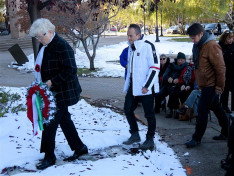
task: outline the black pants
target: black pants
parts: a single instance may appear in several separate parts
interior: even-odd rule
[[[169,95],[168,106],[168,107],[170,110],[177,109],[178,109],[180,104],[183,104],[186,100],[190,92],[191,91],[187,91],[185,90],[181,91],[179,87],[175,88],[177,89],[171,90],[171,91]]]
[[[225,87],[223,92],[221,96],[221,100],[220,98],[221,102],[221,106],[222,105],[224,109],[228,107],[229,93],[230,90],[231,92],[231,89],[227,81],[225,83]],[[232,92],[231,94],[231,110],[234,111],[234,107],[233,104],[234,100],[234,96]]]
[[[58,126],[59,124],[66,138],[71,149],[72,150],[80,150],[83,146],[84,145],[80,138],[79,137],[73,122],[71,119],[71,116],[69,112],[68,111],[68,107],[62,107],[58,109],[55,115],[55,119],[50,122],[49,124],[43,124],[44,130],[42,133],[41,148],[41,153],[45,152],[46,156],[52,156],[54,155],[55,143],[55,137]]]
[[[171,110],[180,108],[179,107],[180,102],[183,103],[186,101],[188,94],[188,92],[186,91],[180,91],[179,87],[175,85],[171,84],[169,84],[164,86],[160,89],[160,90],[155,96],[155,109],[159,109],[161,105],[162,100],[169,95],[168,106],[168,108]]]
[[[131,134],[139,131],[135,115],[134,114],[134,110],[135,110],[138,103],[140,100],[142,103],[143,108],[144,110],[146,120],[147,118],[148,126],[148,131],[146,137],[149,138],[154,137],[156,128],[156,121],[154,111],[154,97],[151,93],[151,95],[139,96],[133,96],[132,90],[132,86],[130,86],[125,98],[124,108],[124,112],[128,121],[130,128],[130,132]]]
[[[195,132],[193,135],[193,139],[198,140],[196,141],[201,141],[207,127],[208,117],[209,111],[212,110],[218,119],[219,124],[221,127],[221,134],[225,135],[226,137],[228,134],[228,122],[226,114],[221,106],[218,95],[215,92],[215,87],[206,87],[202,89],[201,94],[198,105],[198,116],[196,125]]]
[[[159,110],[161,106],[161,102],[165,99],[164,98],[168,96],[170,92],[169,93],[169,88],[168,88],[169,86],[167,85],[165,85],[161,87],[159,92],[155,94],[155,110]]]

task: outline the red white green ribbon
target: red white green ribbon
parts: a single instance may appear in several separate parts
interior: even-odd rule
[[[27,99],[27,115],[30,121],[32,122],[33,126],[33,134],[36,135],[37,135],[38,126],[40,130],[43,131],[43,125],[44,123],[48,123],[54,118],[54,114],[56,110],[55,101],[55,99],[52,92],[49,90],[46,84],[40,84],[36,82],[35,82],[28,88]]]

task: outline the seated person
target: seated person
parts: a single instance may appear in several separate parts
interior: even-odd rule
[[[185,115],[185,114],[188,108],[193,109],[193,114],[196,118],[198,115],[197,108],[198,106],[199,98],[201,94],[201,92],[202,91],[198,90],[197,84],[196,86],[196,81],[194,85],[194,90],[192,91],[187,99],[184,104],[184,107],[183,107],[176,112],[179,112],[177,113],[181,115]]]
[[[175,61],[176,62],[170,63],[168,67],[163,75],[162,80],[162,85],[159,92],[155,95],[155,106],[160,108],[162,100],[171,93],[178,83],[179,81],[179,77],[181,74],[183,70],[187,65],[186,58],[184,53],[179,52]],[[169,106],[172,115],[172,107]]]
[[[170,109],[178,109],[179,105],[184,103],[192,90],[193,90],[194,86],[195,78],[195,72],[194,74],[195,67],[192,59],[190,56],[190,62],[183,70],[179,78],[179,82],[178,83],[171,92],[169,97],[168,106],[172,108]],[[179,101],[180,99],[180,103]]]
[[[165,72],[167,68],[170,63],[170,58],[165,55],[166,54],[161,54],[160,57],[160,71],[158,76],[159,78],[159,88],[163,87],[162,86],[162,81],[163,75]],[[160,109],[161,105],[162,102],[161,102],[159,107],[155,106],[155,111],[156,113],[160,113]],[[155,100],[156,102],[156,99]]]

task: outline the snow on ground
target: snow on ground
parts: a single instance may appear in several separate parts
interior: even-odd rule
[[[7,167],[19,166],[23,170],[28,170],[28,172],[19,172],[15,174],[18,176],[35,176],[39,175],[60,176],[74,175],[91,176],[93,175],[98,176],[139,176],[143,175],[152,176],[165,176],[169,175],[178,176],[186,176],[185,171],[172,149],[168,147],[166,143],[160,141],[160,137],[156,134],[155,141],[157,148],[155,152],[148,151],[134,155],[128,154],[121,154],[113,158],[109,157],[95,161],[76,160],[75,162],[58,164],[62,162],[62,159],[73,154],[73,153],[70,149],[60,128],[58,129],[56,137],[56,147],[55,152],[57,159],[56,164],[42,171],[38,171],[35,166],[39,160],[43,158],[43,154],[39,153],[40,145],[41,133],[33,137],[31,122],[27,118],[27,113],[22,111],[15,114],[10,113],[0,119],[0,171]],[[123,141],[129,137],[129,129],[127,121],[125,117],[106,108],[97,108],[90,105],[84,100],[80,100],[78,104],[70,107],[69,111],[71,112],[73,121],[82,140],[88,147],[91,153],[97,150],[107,148],[112,146],[121,145]],[[12,93],[18,92],[22,97],[21,101],[19,103],[25,104],[25,98],[26,88],[14,88],[4,87]],[[144,142],[147,129],[148,128],[138,123],[139,126],[141,138]]]

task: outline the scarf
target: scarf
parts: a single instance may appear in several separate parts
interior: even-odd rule
[[[45,49],[48,45],[53,39],[56,33],[54,32],[53,36],[49,42],[48,44],[42,46],[36,58],[35,65],[35,69],[37,65],[38,67],[39,65],[39,72],[35,71],[34,73],[36,81],[36,82],[40,82],[38,83],[42,82],[41,73],[41,67],[43,58],[44,52]]]
[[[188,65],[186,70],[183,75],[183,80],[185,83],[187,85],[189,81],[190,81],[192,77],[192,73],[195,67],[193,66],[195,65]]]
[[[202,37],[198,43],[193,45],[193,61],[196,69],[198,69],[199,65],[199,49],[206,43],[212,40],[216,40],[215,36],[214,35],[214,34],[206,32],[205,30],[204,33]]]
[[[34,73],[36,81],[40,83],[42,81],[41,76],[41,68],[40,70],[43,58],[44,50],[47,45],[43,45],[45,46],[42,46],[37,56],[35,63],[35,68],[38,64],[39,66],[39,70],[40,68],[39,72],[35,71]]]

